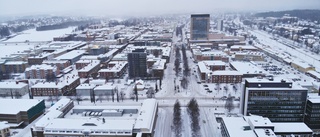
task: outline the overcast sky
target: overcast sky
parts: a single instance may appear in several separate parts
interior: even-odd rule
[[[129,16],[132,15],[153,15],[173,13],[211,13],[217,11],[264,11],[279,10],[302,9],[320,9],[320,0],[0,0],[0,15],[21,15],[44,14],[62,14],[66,13],[70,14],[89,15],[125,15]]]

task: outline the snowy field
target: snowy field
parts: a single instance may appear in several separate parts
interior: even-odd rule
[[[4,42],[25,42],[27,40],[31,41],[29,42],[38,41],[52,41],[53,39],[53,37],[63,36],[64,34],[68,34],[72,32],[75,28],[76,27],[69,27],[69,28],[53,30],[43,31],[36,31],[36,29],[32,29],[21,32],[23,33]]]
[[[313,65],[316,69],[318,72],[320,69],[320,55],[314,54],[315,53],[310,53],[310,51],[307,51],[300,48],[293,49],[283,44],[278,42],[279,41],[273,40],[270,38],[273,36],[265,32],[257,30],[252,30],[254,31],[249,31],[249,32],[257,37],[260,41],[262,43],[271,47],[274,51],[278,51],[278,52],[282,51],[283,52],[285,51],[295,56],[301,60]],[[256,44],[256,46],[260,46],[262,45]]]

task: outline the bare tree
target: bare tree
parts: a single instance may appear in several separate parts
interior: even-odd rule
[[[229,113],[235,108],[233,102],[233,96],[232,98],[230,94],[229,94],[226,100],[225,107]]]
[[[174,105],[173,116],[173,122],[174,130],[176,137],[181,137],[182,125],[181,110],[181,106],[179,101],[177,99]]]
[[[105,97],[107,101],[110,101],[110,94],[109,93],[105,93]]]
[[[134,93],[136,97],[136,102],[138,102],[138,92],[137,85],[135,85],[134,89]]]
[[[153,88],[154,87],[150,87],[147,92],[147,97],[149,98],[153,98],[154,96],[154,92],[155,92]]]
[[[99,94],[97,100],[98,102],[98,99],[101,103],[103,99],[103,94]]]
[[[122,101],[123,102],[125,94],[124,91],[120,91],[120,97]]]
[[[79,102],[82,101],[83,101],[82,96],[81,94],[76,94],[75,99],[77,102],[79,106]]]
[[[191,120],[191,124],[192,136],[197,136],[197,137],[201,136],[200,133],[200,129],[199,120],[200,112],[198,104],[195,98],[192,98],[188,104],[187,109],[187,111]]]
[[[50,94],[47,99],[47,101],[53,103],[53,99],[54,100],[52,96]]]

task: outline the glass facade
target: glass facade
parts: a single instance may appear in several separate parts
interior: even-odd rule
[[[316,129],[320,129],[320,103],[314,103],[309,100],[307,102],[306,110],[306,114],[304,120],[304,122],[310,127],[308,128]]]
[[[210,15],[208,14],[205,14],[201,15],[191,15],[191,39],[195,40],[202,39],[207,39],[208,37],[210,22]]]
[[[135,51],[133,52],[128,54],[128,58],[129,72],[129,76],[130,78],[139,77],[146,77],[147,75],[147,65],[146,58],[147,54],[146,53],[142,51],[143,52],[135,52]]]
[[[262,90],[248,90],[247,115],[252,114],[259,115],[264,117],[268,117],[272,122],[303,122],[304,114],[304,110],[306,103],[307,94],[307,90],[269,90],[271,89],[266,90],[260,89]]]

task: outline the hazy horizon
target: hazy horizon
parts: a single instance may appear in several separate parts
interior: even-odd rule
[[[320,9],[320,0],[310,0],[306,1],[302,0],[226,0],[222,1],[218,0],[147,0],[118,0],[116,1],[100,0],[33,0],[0,0],[0,15],[5,16],[33,15],[40,14],[57,14],[61,15],[65,14],[70,15],[97,15],[126,16],[149,15],[169,14],[190,13],[210,13],[215,12],[238,11],[277,11],[282,10],[305,9]]]

